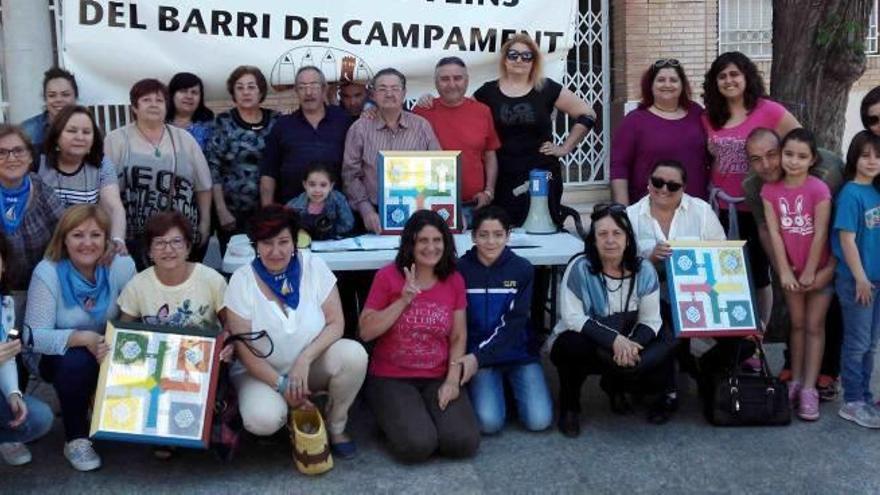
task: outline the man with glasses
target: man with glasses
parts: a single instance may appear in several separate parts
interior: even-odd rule
[[[280,117],[268,137],[261,164],[260,199],[263,206],[272,203],[284,204],[304,192],[303,181],[305,168],[312,162],[327,162],[339,167],[342,161],[346,134],[353,120],[341,107],[325,105],[327,82],[321,70],[313,66],[303,66],[297,72],[295,78],[295,90],[299,103],[299,109],[292,114]],[[335,169],[337,177],[341,170]]]
[[[461,184],[462,198],[466,205],[463,209],[463,215],[469,225],[472,210],[489,204],[493,200],[498,168],[498,164],[495,150],[500,147],[500,141],[495,130],[491,112],[488,106],[473,99],[464,97],[468,86],[468,73],[464,62],[458,57],[444,57],[435,66],[435,83],[439,97],[432,100],[430,106],[416,106],[413,112],[426,118],[430,123],[444,150],[461,150],[462,175]]]
[[[750,169],[749,175],[742,182],[746,202],[749,206],[757,228],[760,244],[752,249],[761,249],[766,253],[772,253],[772,247],[763,207],[760,191],[765,183],[774,183],[782,180],[780,137],[771,129],[758,127],[748,135],[745,145]],[[842,335],[842,319],[839,303],[835,295],[826,316],[825,334],[826,342],[817,388],[823,401],[833,400],[837,394],[837,379],[840,369],[840,350]],[[819,148],[820,161],[809,170],[810,174],[820,179],[827,185],[833,196],[837,194],[844,182],[842,174],[843,162],[837,155],[825,149]],[[772,306],[772,287],[766,265],[759,267],[752,263],[753,278],[756,282],[759,300],[764,299],[762,306],[766,309],[761,316],[764,323],[769,323]],[[790,379],[790,369],[787,349],[786,352],[786,363],[780,377],[784,380]],[[774,256],[766,256],[771,264],[775,263]],[[762,270],[761,276],[756,276],[755,270]],[[767,281],[760,285],[759,280]],[[750,260],[756,257],[750,254]]]
[[[361,118],[352,125],[346,137],[342,171],[343,188],[354,211],[358,213],[367,231],[377,233],[381,231],[377,210],[378,196],[378,177],[377,160],[379,151],[397,150],[402,151],[417,151],[440,150],[440,145],[427,119],[403,110],[406,93],[406,77],[396,69],[388,68],[376,72],[371,85],[372,97],[376,104],[376,118]]]

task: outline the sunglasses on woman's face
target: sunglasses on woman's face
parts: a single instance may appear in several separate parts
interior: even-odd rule
[[[876,115],[869,115],[866,120],[869,127],[872,127],[880,123],[880,116]]]
[[[604,202],[598,203],[594,206],[590,219],[595,220],[609,213],[618,214],[626,214],[626,206],[615,202]]]
[[[657,69],[661,69],[667,67],[679,67],[680,65],[679,60],[672,58],[667,59],[659,59],[654,62],[653,66]]]
[[[507,51],[506,55],[506,59],[513,62],[514,61],[521,60],[524,62],[532,62],[534,58],[534,53],[530,51],[526,51],[520,52],[512,49]]]
[[[683,184],[673,181],[667,181],[657,177],[651,177],[650,181],[652,185],[655,189],[661,189],[665,186],[669,192],[676,192],[680,190],[683,186]]]

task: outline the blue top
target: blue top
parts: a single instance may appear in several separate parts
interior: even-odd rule
[[[456,268],[465,280],[467,291],[467,352],[475,355],[480,367],[510,364],[521,364],[538,360],[539,344],[529,319],[533,287],[534,268],[529,261],[515,254],[508,246],[491,266],[486,266],[478,259],[477,248],[473,247],[460,258]]]
[[[880,258],[875,253],[880,252],[880,194],[873,185],[866,185],[849,182],[843,187],[836,200],[836,209],[831,236],[833,255],[839,259],[836,270],[837,275],[850,280],[854,279],[853,275],[845,261],[840,240],[840,231],[854,232],[856,243],[866,275],[871,282],[876,283],[880,282]]]
[[[32,330],[32,335],[25,336],[24,341],[32,352],[49,355],[63,355],[67,350],[67,344],[70,334],[76,330],[90,330],[103,334],[107,321],[117,318],[119,314],[117,299],[123,287],[136,273],[134,261],[130,256],[116,256],[110,267],[109,279],[111,300],[104,317],[97,320],[79,306],[66,306],[62,297],[56,262],[44,259],[36,267],[29,287],[25,322]]]
[[[36,155],[41,154],[43,145],[48,129],[48,125],[49,121],[48,112],[44,111],[27,119],[20,124],[21,129],[29,136],[34,147],[37,150]]]
[[[309,199],[306,191],[290,201],[285,205],[299,212],[302,226],[314,240],[324,240],[346,235],[354,229],[354,219],[352,211],[344,194],[334,189],[329,194],[325,202],[323,211],[319,214],[308,213],[308,207]]]
[[[213,121],[206,121],[202,122],[193,122],[185,128],[194,138],[204,153],[206,151],[214,130]]]
[[[325,106],[326,115],[315,128],[309,123],[300,110],[279,119],[267,138],[260,169],[261,175],[271,177],[276,180],[275,200],[283,205],[303,192],[304,171],[308,164],[318,161],[330,163],[336,167],[334,173],[339,180],[346,135],[353,120],[349,114],[339,107],[333,106]]]

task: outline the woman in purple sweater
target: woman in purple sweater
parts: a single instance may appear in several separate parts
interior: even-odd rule
[[[660,160],[676,160],[682,163],[690,179],[686,187],[687,194],[706,200],[707,190],[709,157],[706,145],[707,139],[700,117],[704,110],[690,99],[690,88],[684,69],[677,59],[660,59],[651,65],[642,76],[641,85],[642,99],[637,108],[626,116],[616,130],[612,143],[611,158],[611,183],[613,200],[625,205],[633,204],[647,194],[647,183],[652,165]]]

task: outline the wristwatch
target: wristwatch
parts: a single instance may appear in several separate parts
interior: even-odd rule
[[[494,193],[493,191],[489,189],[485,189],[485,190],[481,191],[488,196],[490,200],[493,200],[494,198]]]

